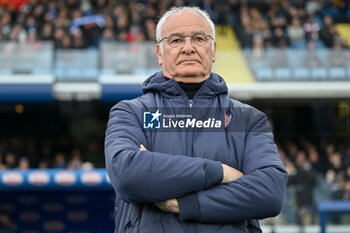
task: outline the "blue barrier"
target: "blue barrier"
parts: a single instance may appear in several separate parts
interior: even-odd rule
[[[5,170],[0,172],[0,191],[7,190],[33,190],[70,189],[112,189],[109,179],[105,170],[103,169],[97,169],[85,171],[81,170],[72,170],[50,169],[30,169],[25,171],[17,170]]]
[[[0,171],[0,216],[6,215],[10,220],[12,224],[13,230],[8,232],[16,232],[20,233],[27,232],[37,233],[46,232],[54,232],[58,233],[71,232],[97,233],[106,232],[113,232],[114,224],[114,215],[113,210],[115,198],[114,192],[104,169],[99,169],[87,171],[73,170],[62,170],[54,169],[40,170],[32,169],[27,171],[13,170]]]
[[[321,233],[325,233],[326,231],[327,217],[328,213],[349,213],[350,211],[350,201],[345,201],[339,200],[341,201],[327,201],[319,202],[318,205],[318,209],[320,216]]]

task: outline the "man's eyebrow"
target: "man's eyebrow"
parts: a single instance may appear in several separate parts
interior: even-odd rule
[[[176,36],[182,36],[185,34],[181,33],[172,33],[167,37]]]
[[[192,30],[191,35],[195,35],[200,34],[206,35],[204,31],[200,30],[198,31],[193,31]],[[176,36],[184,36],[184,33],[172,33],[167,37]]]
[[[192,34],[194,35],[198,34],[202,34],[205,35],[206,33],[204,31],[200,30],[198,31],[193,31]]]

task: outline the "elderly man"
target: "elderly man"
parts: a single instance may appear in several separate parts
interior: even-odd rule
[[[116,193],[115,212],[115,232],[152,233],[187,233],[261,232],[257,219],[274,216],[280,213],[287,179],[287,174],[279,155],[265,115],[254,108],[231,99],[227,95],[227,87],[223,79],[211,71],[216,52],[215,31],[213,23],[205,12],[194,7],[173,8],[164,14],[157,26],[156,34],[158,42],[156,49],[159,63],[163,69],[148,78],[143,85],[143,96],[132,100],[122,101],[111,109],[105,142],[106,168]]]

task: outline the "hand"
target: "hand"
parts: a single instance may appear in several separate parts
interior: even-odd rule
[[[155,203],[155,205],[163,211],[165,212],[169,212],[179,214],[179,208],[177,199],[173,198],[168,200],[167,201]]]
[[[147,149],[142,145],[144,144],[140,144],[140,149],[139,147],[140,151],[147,151]]]
[[[229,183],[243,176],[244,174],[238,170],[229,166],[225,164],[222,164],[223,172],[223,179],[221,183]]]

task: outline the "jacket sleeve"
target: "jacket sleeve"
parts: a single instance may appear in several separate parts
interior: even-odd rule
[[[140,203],[157,202],[186,195],[187,194],[212,187],[220,183],[223,176],[221,162],[208,160],[201,158],[194,158],[181,155],[175,155],[139,150],[140,143],[148,147],[146,136],[136,115],[131,106],[133,103],[120,102],[111,109],[110,116],[106,132],[105,143],[105,147],[106,167],[108,175],[114,188],[123,200],[129,202]]]
[[[218,185],[207,190],[204,190],[187,195],[178,199],[180,211],[180,219],[184,221],[188,220],[192,220],[203,223],[233,223],[251,219],[258,219],[270,217],[278,215],[281,211],[287,179],[287,174],[283,164],[278,153],[277,148],[273,141],[273,137],[265,114],[258,112],[254,112],[255,118],[255,122],[249,123],[251,125],[246,134],[242,170],[245,175],[231,183]]]

